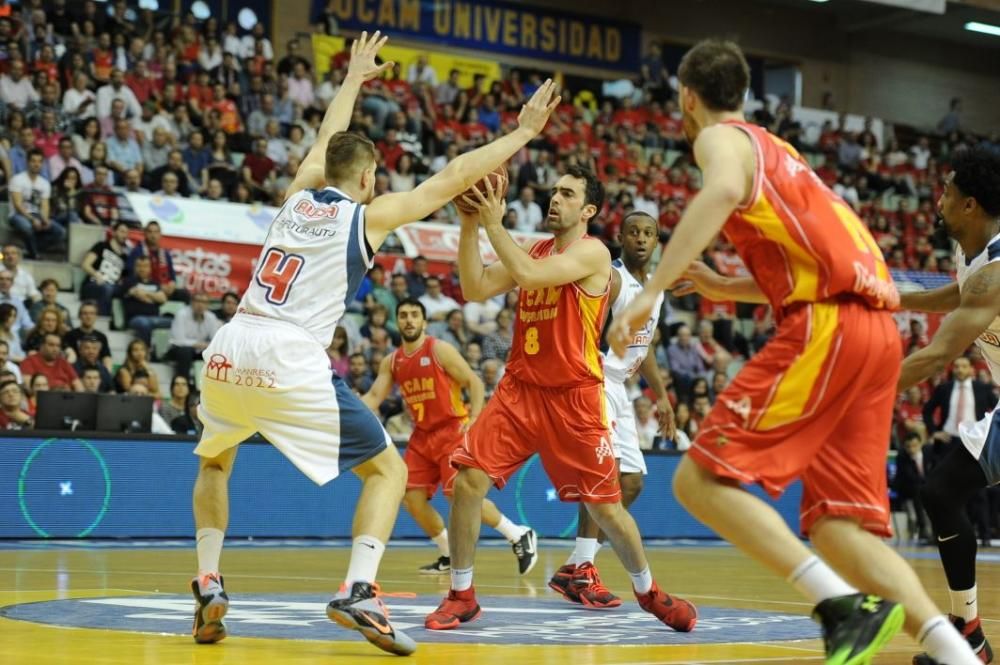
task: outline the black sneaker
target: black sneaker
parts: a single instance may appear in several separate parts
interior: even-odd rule
[[[227,635],[225,626],[222,620],[228,611],[229,599],[223,587],[223,579],[221,575],[215,574],[209,574],[194,578],[191,583],[191,589],[196,601],[192,634],[195,641],[200,644],[208,644],[222,641]]]
[[[513,551],[518,560],[519,574],[524,575],[528,574],[533,568],[537,562],[538,558],[537,543],[537,535],[535,531],[529,528],[520,538],[520,539],[512,544]]]
[[[976,656],[984,663],[992,663],[994,659],[992,649],[983,632],[979,617],[968,622],[953,615],[949,615],[949,620],[968,642]],[[912,665],[937,665],[937,661],[924,652],[913,658]]]
[[[418,569],[419,573],[423,575],[438,575],[450,573],[451,568],[450,561],[450,557],[446,556],[440,556],[436,561],[430,564],[423,566]]]
[[[903,625],[905,613],[902,606],[873,595],[859,593],[827,599],[818,604],[811,617],[822,626],[826,655],[826,665],[861,665],[869,663],[872,657],[882,649]]]
[[[343,627],[359,631],[370,643],[387,652],[403,656],[412,654],[416,649],[416,643],[407,635],[401,631],[393,628],[388,619],[388,611],[380,599],[376,597],[373,587],[370,583],[354,582],[348,595],[345,589],[329,602],[326,613],[330,619]]]

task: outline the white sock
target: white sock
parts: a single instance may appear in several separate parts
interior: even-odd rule
[[[596,538],[576,538],[576,557],[575,564],[580,565],[584,563],[593,563],[594,559],[599,548],[598,542]]]
[[[949,589],[949,593],[951,601],[951,614],[961,618],[968,622],[978,617],[977,588],[976,584],[973,587],[967,590],[953,590]]]
[[[786,580],[805,597],[816,604],[829,598],[853,594],[858,592],[833,571],[828,565],[816,556],[811,556],[797,567]]]
[[[629,573],[634,588],[637,593],[642,594],[648,593],[651,589],[653,584],[653,580],[650,569],[648,566],[638,573]]]
[[[219,562],[223,545],[224,537],[223,531],[213,528],[201,528],[196,531],[196,544],[199,574],[219,573]]]
[[[461,569],[451,568],[451,589],[457,591],[465,591],[472,587],[473,575],[473,568],[472,567],[465,569]]]
[[[529,528],[515,524],[502,514],[499,524],[494,528],[499,532],[511,543],[516,543]]]
[[[450,557],[450,552],[447,529],[443,529],[438,535],[431,538],[431,539],[437,546],[439,550],[440,556]]]
[[[368,535],[362,535],[354,538],[349,566],[345,579],[349,591],[352,584],[356,582],[371,583],[375,581],[379,565],[385,549],[385,544],[375,537]]]
[[[969,644],[944,615],[929,619],[918,632],[918,641],[927,653],[937,661],[951,665],[971,665],[982,664],[979,659],[973,652]]]
[[[569,556],[564,565],[576,565],[577,553],[576,545]],[[577,543],[581,539],[577,538]]]

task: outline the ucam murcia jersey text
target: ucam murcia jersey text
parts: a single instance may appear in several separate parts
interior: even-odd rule
[[[605,352],[603,362],[606,380],[622,383],[635,374],[646,356],[655,332],[657,322],[662,306],[664,296],[661,292],[656,301],[652,314],[641,330],[635,333],[627,346],[624,358],[620,358],[610,349]],[[618,317],[642,290],[643,286],[629,271],[619,258],[612,262],[612,267],[621,276],[621,287],[617,298],[611,305],[612,317]]]
[[[1000,233],[989,242],[984,250],[967,262],[965,255],[960,246],[956,244],[956,253],[957,279],[961,292],[968,277],[987,265],[1000,260]],[[994,383],[1000,385],[1000,317],[997,317],[975,341],[989,365],[992,377]]]
[[[365,236],[365,206],[352,200],[344,192],[332,187],[319,190],[303,190],[291,196],[280,209],[271,225],[259,258],[254,276],[241,302],[239,311],[289,322],[302,327],[325,347],[329,344],[347,306],[354,298],[374,258]]]

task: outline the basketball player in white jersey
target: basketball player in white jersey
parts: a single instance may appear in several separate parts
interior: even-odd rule
[[[648,383],[656,396],[662,434],[671,439],[674,435],[674,415],[654,355],[648,354],[663,301],[661,294],[646,325],[635,333],[623,359],[608,350],[603,356],[604,384],[608,421],[611,425],[612,445],[618,458],[623,506],[627,508],[639,497],[647,470],[639,442],[633,407],[624,383],[638,371]],[[551,578],[549,586],[570,601],[592,608],[610,608],[620,606],[622,601],[602,584],[593,562],[599,547],[600,529],[581,504],[575,549],[568,560]],[[623,219],[620,234],[622,257],[612,262],[610,294],[612,318],[617,316],[643,288],[658,238],[658,223],[645,212],[632,212]]]
[[[363,481],[353,524],[353,547],[344,586],[327,607],[328,616],[339,624],[359,631],[371,642],[386,651],[404,656],[416,650],[412,639],[392,627],[372,585],[406,485],[406,469],[378,420],[331,370],[325,351],[348,304],[353,300],[377,250],[391,231],[407,223],[424,219],[499,166],[541,132],[558,101],[548,80],[522,109],[517,130],[477,150],[462,155],[411,192],[388,194],[373,200],[376,165],[376,149],[369,139],[347,131],[361,85],[385,71],[393,63],[375,64],[376,51],[387,41],[376,32],[369,40],[366,33],[354,43],[348,73],[319,130],[317,141],[302,163],[271,226],[250,285],[233,320],[219,331],[206,351],[200,416],[205,428],[196,452],[202,458],[194,492],[199,574],[191,583],[197,603],[193,634],[197,643],[217,642],[227,635],[222,620],[229,604],[218,572],[223,536],[228,520],[228,483],[238,444],[258,432],[320,486],[350,469]],[[261,501],[274,489],[262,479]]]
[[[956,243],[957,282],[934,290],[900,294],[903,309],[933,312],[950,312],[928,346],[904,359],[899,384],[900,392],[941,371],[975,341],[989,365],[994,384],[1000,384],[1000,151],[980,146],[955,155],[938,207],[946,232]],[[1000,484],[1000,409],[994,409],[973,425],[961,424],[958,432],[963,445],[953,447],[931,471],[921,492],[922,502],[932,522],[951,597],[951,619],[984,664],[993,661],[992,650],[983,633],[979,616],[975,578],[977,539],[965,510],[968,499],[980,489]],[[914,660],[915,665],[928,665],[935,662],[926,654],[919,654]],[[960,385],[959,390],[969,389],[968,400],[973,400],[971,389]]]

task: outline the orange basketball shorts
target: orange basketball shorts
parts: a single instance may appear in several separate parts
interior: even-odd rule
[[[880,536],[890,536],[886,464],[901,355],[899,334],[891,315],[853,300],[793,305],[780,323],[776,336],[744,366],[707,415],[688,454],[694,461],[715,474],[745,483],[758,483],[775,498],[796,478],[802,479],[804,489],[800,511],[800,529],[805,536],[822,516],[856,517],[864,528]]]
[[[464,443],[452,456],[452,464],[480,469],[489,475],[498,489],[502,489],[507,481],[532,454],[538,453],[543,467],[562,501],[579,501],[587,503],[614,503],[621,499],[617,467],[607,428],[603,387],[600,383],[566,388],[547,388],[524,382],[507,373],[500,382],[494,394],[469,432]]]
[[[465,436],[462,430],[463,422],[458,419],[451,419],[434,429],[427,431],[415,428],[411,435],[404,456],[408,471],[407,490],[424,488],[431,499],[440,485],[446,497],[451,495],[457,470],[450,464],[450,456],[461,444]]]

